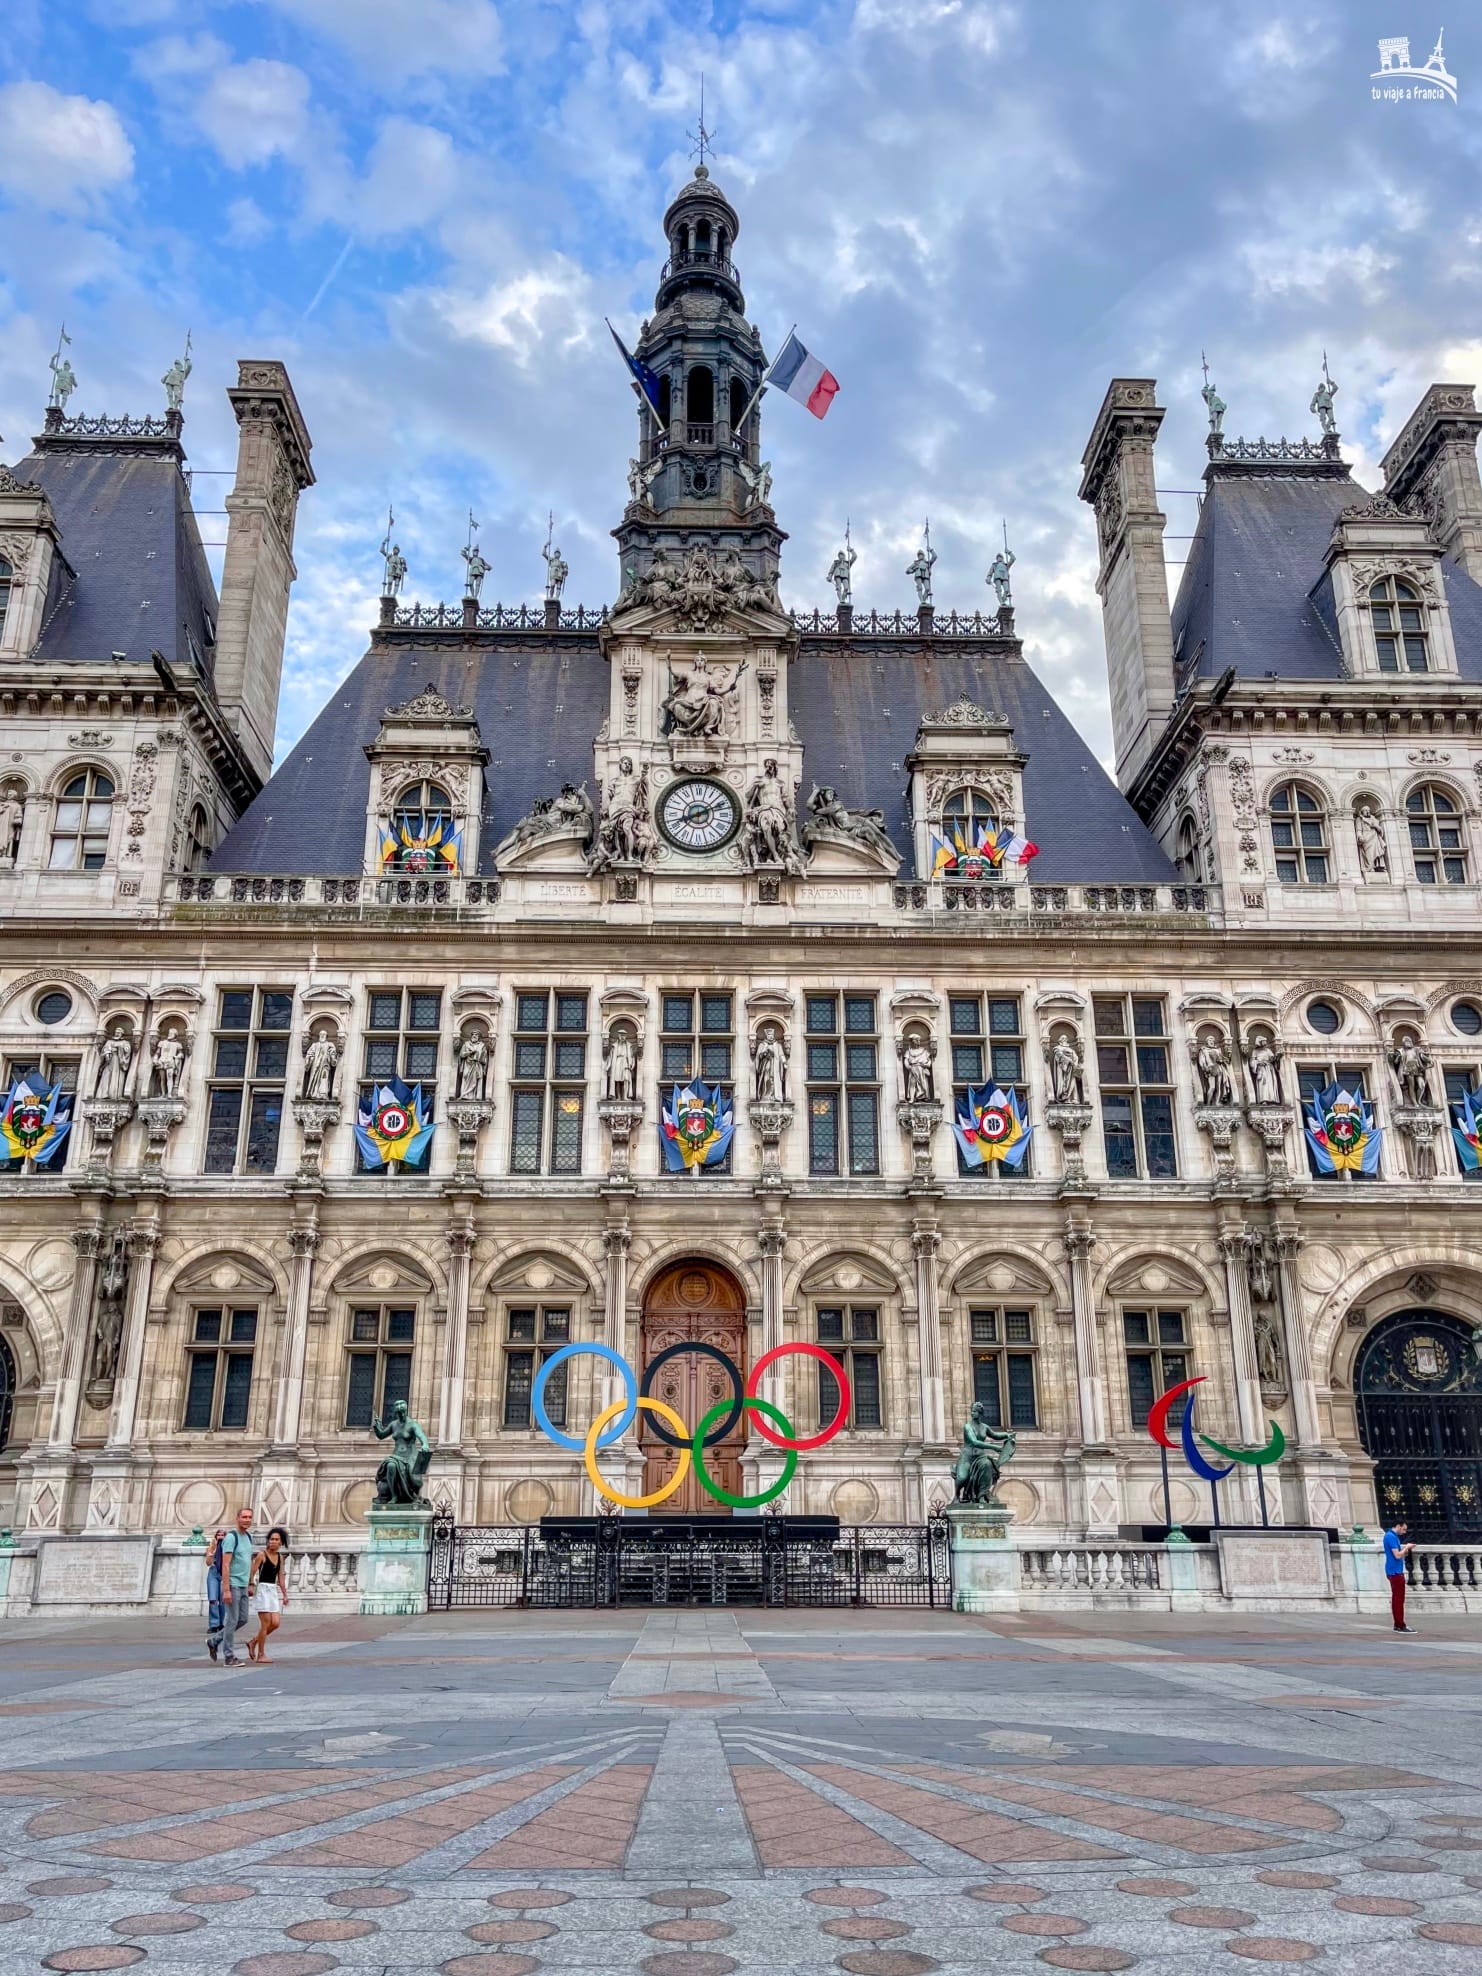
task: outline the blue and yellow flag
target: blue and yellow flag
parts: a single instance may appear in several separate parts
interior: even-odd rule
[[[695,1081],[682,1088],[674,1086],[671,1100],[665,1103],[660,1126],[661,1142],[670,1172],[718,1164],[725,1157],[734,1132],[733,1102],[720,1088]]]
[[[989,1086],[969,1087],[960,1100],[952,1130],[967,1165],[975,1167],[998,1161],[1016,1171],[1028,1151],[1031,1131],[1020,1101],[1015,1091]]]
[[[1453,1136],[1463,1171],[1472,1172],[1482,1166],[1482,1094],[1469,1090],[1460,1100],[1453,1103],[1454,1122],[1452,1126]]]
[[[462,846],[461,830],[445,812],[421,813],[400,812],[382,829],[379,851],[380,869],[383,873],[393,869],[415,876],[433,872],[456,875],[460,871]]]
[[[360,1102],[355,1130],[356,1143],[367,1168],[383,1167],[393,1161],[415,1167],[425,1163],[435,1130],[435,1123],[427,1119],[421,1086],[411,1087],[395,1076],[384,1083],[373,1087]]]
[[[6,1159],[29,1159],[37,1165],[48,1165],[55,1157],[71,1128],[71,1097],[59,1086],[49,1085],[37,1072],[26,1072],[18,1075],[5,1095],[3,1110],[0,1114],[0,1137]]]
[[[1379,1173],[1382,1132],[1374,1123],[1372,1112],[1362,1095],[1341,1088],[1335,1083],[1312,1095],[1304,1122],[1308,1142],[1319,1174],[1349,1171],[1373,1174]]]

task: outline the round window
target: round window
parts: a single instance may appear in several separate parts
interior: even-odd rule
[[[65,1020],[70,1013],[73,1005],[71,996],[64,991],[48,991],[39,997],[35,1005],[34,1012],[37,1020],[44,1024],[55,1025]]]
[[[1451,1008],[1451,1023],[1458,1033],[1471,1037],[1482,1033],[1482,1011],[1474,1003],[1467,1001],[1459,1001]]]
[[[1322,1035],[1334,1035],[1341,1027],[1342,1019],[1339,1010],[1329,1002],[1318,1000],[1309,1004],[1306,1013],[1306,1020],[1311,1029]]]

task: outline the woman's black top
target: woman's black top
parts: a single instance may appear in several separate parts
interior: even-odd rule
[[[259,1568],[258,1578],[260,1584],[277,1585],[279,1578],[281,1559],[277,1561],[265,1553]]]

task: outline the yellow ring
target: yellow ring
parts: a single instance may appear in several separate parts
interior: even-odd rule
[[[687,1441],[679,1450],[680,1457],[674,1475],[667,1484],[648,1495],[632,1497],[621,1494],[610,1488],[598,1470],[595,1457],[596,1443],[603,1430],[628,1404],[626,1397],[616,1401],[596,1417],[589,1428],[584,1449],[584,1459],[587,1473],[599,1495],[617,1506],[632,1509],[650,1508],[666,1500],[681,1486],[690,1469],[692,1457]],[[649,1397],[639,1397],[638,1409],[657,1413],[682,1438],[690,1433],[678,1412],[662,1401]]]

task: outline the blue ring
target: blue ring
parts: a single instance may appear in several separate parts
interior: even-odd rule
[[[542,1363],[534,1381],[532,1395],[532,1412],[538,1425],[553,1443],[570,1451],[583,1453],[586,1445],[585,1437],[573,1437],[554,1427],[548,1417],[544,1402],[544,1389],[547,1378],[556,1368],[575,1355],[586,1353],[596,1355],[612,1364],[621,1374],[627,1390],[626,1409],[598,1440],[596,1445],[599,1450],[612,1445],[628,1428],[636,1416],[638,1405],[638,1382],[627,1361],[615,1350],[597,1342],[575,1342],[563,1346]]]

